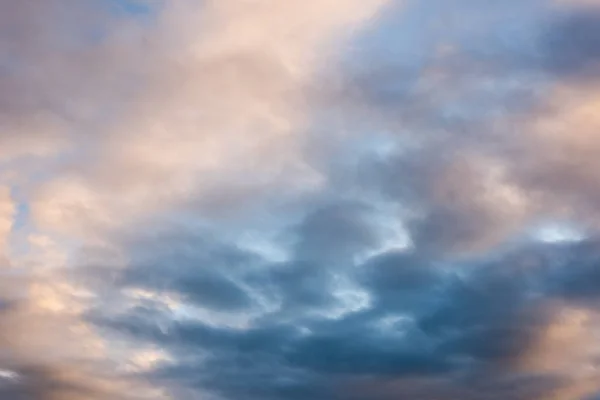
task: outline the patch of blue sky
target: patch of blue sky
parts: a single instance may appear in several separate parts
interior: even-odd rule
[[[114,11],[121,14],[125,16],[147,16],[152,15],[156,11],[156,7],[160,2],[156,0],[105,0]]]

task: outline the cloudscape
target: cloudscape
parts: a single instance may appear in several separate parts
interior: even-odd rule
[[[0,0],[0,400],[600,400],[600,0]]]

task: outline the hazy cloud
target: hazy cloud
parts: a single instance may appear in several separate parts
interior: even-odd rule
[[[26,400],[361,399],[453,399],[576,400],[598,396],[600,273],[598,186],[599,20],[594,2],[529,0],[491,4],[466,0],[190,1],[0,1],[0,396]]]

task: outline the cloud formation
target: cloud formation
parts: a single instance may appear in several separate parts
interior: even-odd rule
[[[598,165],[600,14],[594,1],[511,0],[495,4],[465,0],[334,0],[318,1],[230,0],[210,1],[98,0],[0,1],[0,397],[28,400],[156,400],[453,399],[576,400],[596,398],[600,392],[600,271]]]

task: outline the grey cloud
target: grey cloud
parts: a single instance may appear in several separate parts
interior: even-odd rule
[[[240,248],[233,244],[222,243],[209,231],[199,233],[175,228],[170,232],[151,235],[144,238],[120,239],[127,244],[127,250],[131,255],[131,265],[122,271],[90,267],[77,279],[90,280],[93,269],[101,275],[115,273],[114,280],[124,287],[149,289],[165,293],[170,292],[181,295],[188,301],[198,306],[224,311],[241,311],[258,306],[252,290],[274,302],[282,301],[283,309],[290,313],[311,310],[325,310],[336,305],[337,301],[333,295],[336,273],[344,275],[351,265],[353,257],[376,246],[380,239],[370,218],[370,207],[360,204],[342,204],[320,206],[304,215],[299,223],[289,227],[283,235],[285,240],[291,242],[291,260],[282,262],[268,262],[257,254]]]
[[[600,27],[600,12],[596,9],[590,7],[576,10],[571,12],[567,11],[565,15],[561,15],[551,23],[544,38],[545,65],[551,72],[568,77],[574,77],[580,79],[597,79],[600,68]]]
[[[184,301],[194,305],[209,309],[231,312],[238,312],[256,305],[252,296],[242,285],[241,280],[246,276],[251,276],[265,263],[259,256],[250,252],[222,242],[213,238],[211,232],[188,232],[184,229],[165,231],[146,236],[134,237],[123,236],[121,240],[127,244],[130,255],[130,264],[124,269],[109,265],[87,265],[84,271],[75,271],[74,278],[89,285],[101,287],[111,290],[110,286],[115,284],[117,288],[142,289],[178,296]]]
[[[390,391],[371,389],[360,395],[358,389],[353,391],[354,398],[412,398],[410,394],[424,396],[463,396],[467,398],[506,398],[527,400],[540,397],[571,384],[560,376],[522,370],[521,364],[545,333],[557,310],[548,305],[556,301],[577,301],[576,296],[557,293],[554,285],[557,281],[576,291],[578,287],[570,283],[570,278],[586,273],[585,260],[595,260],[596,242],[586,244],[548,245],[526,244],[490,259],[474,259],[459,273],[451,273],[443,263],[432,263],[419,254],[390,253],[369,261],[360,267],[364,272],[357,281],[377,300],[367,308],[332,320],[317,316],[277,319],[280,314],[254,320],[247,329],[214,327],[198,322],[175,322],[164,333],[154,323],[159,316],[134,309],[117,318],[109,316],[96,322],[123,333],[173,349],[176,354],[197,354],[202,361],[185,361],[154,371],[158,379],[183,383],[224,395],[244,398],[300,399],[309,394],[319,398],[346,398],[338,391],[364,379],[374,379]],[[385,319],[397,315],[407,320],[402,324],[383,326]],[[591,295],[586,288],[580,288],[582,297]],[[294,291],[282,290],[283,294],[295,298]],[[413,293],[419,301],[411,301],[406,293]],[[307,272],[318,284],[319,275]],[[590,252],[581,251],[580,246],[589,246]],[[287,282],[276,282],[285,289]]]
[[[487,249],[502,242],[534,220],[561,213],[565,209],[580,220],[583,214],[596,214],[595,206],[598,197],[593,153],[597,150],[593,140],[574,134],[572,142],[566,136],[587,129],[585,121],[556,120],[552,125],[565,125],[565,137],[554,142],[531,125],[560,114],[565,104],[544,94],[559,82],[595,82],[597,37],[596,28],[597,10],[562,7],[554,8],[543,2],[505,2],[501,5],[466,2],[453,2],[426,10],[415,4],[406,11],[416,20],[437,21],[442,28],[438,31],[425,25],[413,26],[391,12],[388,17],[399,24],[394,28],[386,28],[384,23],[365,33],[370,59],[377,60],[362,69],[346,71],[347,84],[374,121],[371,129],[391,132],[390,138],[401,150],[384,156],[375,155],[359,161],[359,174],[346,170],[345,174],[354,173],[353,185],[380,192],[414,212],[409,218],[413,243],[435,252]],[[507,198],[494,198],[486,181],[487,168],[495,163],[506,170],[501,184],[521,198],[522,205],[510,204]],[[377,46],[379,28],[398,41],[394,46]],[[402,35],[414,35],[426,51],[421,51],[402,41]],[[394,47],[415,53],[405,63]],[[464,15],[453,15],[464,8]]]
[[[104,41],[121,22],[105,1],[86,0],[73,4],[60,0],[42,1],[2,2],[0,40],[2,51],[0,55],[0,84],[2,95],[0,99],[0,113],[3,135],[29,134],[26,129],[18,129],[28,125],[38,128],[32,133],[41,135],[51,121],[60,126],[77,121],[82,122],[86,120],[84,113],[100,111],[88,109],[92,102],[99,107],[99,100],[114,93],[119,85],[115,85],[123,76],[119,68],[128,64],[123,58],[119,66],[104,62],[100,68],[98,54],[103,52]],[[44,138],[35,136],[31,142],[39,141]],[[74,132],[62,131],[57,134],[70,134]],[[123,81],[121,88],[128,87]],[[36,120],[43,124],[34,125]]]
[[[363,332],[361,337],[351,330],[345,334],[340,332],[336,335],[329,336],[325,335],[312,337],[298,344],[291,354],[286,355],[286,360],[293,366],[305,368],[318,373],[352,375],[374,374],[378,376],[409,375],[422,375],[440,373],[450,368],[445,360],[437,357],[426,349],[415,346],[408,340],[401,341],[387,340],[376,336],[370,337]]]
[[[308,214],[297,228],[297,241],[295,250],[297,258],[310,260],[315,259],[322,263],[324,258],[330,258],[333,262],[342,260],[376,244],[378,239],[372,226],[369,216],[370,209],[366,204],[340,202],[335,204],[323,206]]]
[[[59,376],[54,375],[59,371],[55,371],[41,368],[21,368],[13,371],[19,377],[15,378],[3,379],[0,383],[0,395],[10,399],[21,400],[40,400],[65,398],[98,398],[98,393],[94,393],[94,391],[78,385],[74,382],[65,382],[61,380]]]
[[[391,380],[365,379],[359,383],[351,383],[346,391],[349,398],[356,399],[370,398],[379,400],[396,399],[405,400],[424,397],[448,400],[458,398],[472,400],[498,400],[502,399],[521,400],[538,399],[549,395],[561,385],[555,378],[534,376],[528,377],[508,377],[504,378],[479,376],[475,379],[461,382],[460,378],[453,377],[429,380],[430,379],[399,379]]]
[[[263,282],[282,298],[284,309],[292,313],[304,310],[326,310],[338,303],[333,294],[336,275],[345,275],[353,262],[353,257],[375,246],[380,239],[370,218],[372,210],[367,204],[342,202],[335,204],[323,205],[307,213],[298,224],[292,227],[286,235],[292,240],[292,259],[266,271],[267,275],[262,278],[258,277],[257,283]]]
[[[100,400],[108,398],[119,400],[141,400],[144,396],[138,396],[134,391],[118,393],[102,382],[99,376],[93,377],[89,376],[87,382],[85,375],[81,376],[73,366],[50,365],[46,366],[36,365],[23,365],[10,370],[16,374],[15,378],[0,379],[0,396],[7,399],[22,400]]]
[[[521,146],[517,128],[509,120],[523,118],[540,105],[539,89],[547,79],[544,67],[540,66],[538,37],[543,29],[538,12],[544,14],[550,12],[538,2],[508,2],[498,5],[458,1],[448,4],[434,2],[413,2],[398,16],[391,5],[383,19],[355,39],[357,50],[351,51],[351,56],[363,55],[373,62],[340,66],[348,95],[343,100],[357,103],[339,111],[334,108],[334,116],[361,131],[388,133],[387,139],[397,147],[385,155],[371,154],[358,158],[354,150],[338,157],[357,158],[351,168],[336,159],[324,167],[328,176],[333,176],[343,189],[375,192],[407,209],[413,243],[434,252],[465,251],[496,245],[527,222],[521,210],[511,210],[504,199],[493,199],[486,185],[486,161],[498,159],[501,165]],[[514,183],[508,175],[507,185]]]
[[[415,398],[528,400],[543,398],[572,383],[562,376],[571,371],[528,371],[524,363],[554,321],[557,311],[548,302],[596,310],[599,291],[597,241],[568,245],[525,245],[490,258],[473,256],[473,250],[489,250],[526,225],[530,216],[507,212],[508,202],[487,197],[486,176],[487,158],[514,161],[509,152],[516,136],[493,124],[514,111],[516,99],[521,107],[536,98],[526,85],[509,85],[511,78],[523,79],[550,71],[559,76],[582,74],[596,64],[595,41],[586,42],[579,30],[594,33],[594,16],[583,18],[581,28],[570,22],[551,26],[547,65],[524,67],[523,50],[511,49],[499,56],[501,40],[491,40],[505,33],[503,23],[523,2],[512,1],[492,8],[504,17],[478,29],[485,33],[480,40],[494,44],[488,59],[480,47],[441,62],[442,83],[422,82],[428,65],[436,63],[426,54],[414,65],[403,65],[399,60],[413,51],[408,44],[374,70],[348,71],[347,83],[352,96],[349,109],[382,119],[361,126],[390,129],[394,140],[400,142],[405,134],[416,138],[414,149],[385,156],[371,154],[357,161],[359,172],[338,159],[319,161],[330,186],[323,198],[297,200],[305,210],[298,224],[282,227],[286,239],[291,238],[289,260],[275,263],[220,238],[217,231],[175,228],[153,234],[154,224],[136,226],[130,236],[117,233],[109,238],[127,256],[123,266],[85,264],[71,273],[99,296],[84,321],[136,344],[153,344],[171,352],[174,363],[149,370],[142,377],[171,390],[177,400],[198,398],[204,390],[227,399],[411,399]],[[14,370],[31,379],[0,387],[0,395],[38,399],[63,400],[69,396],[115,398],[118,394],[94,391],[95,386],[60,380],[50,367],[17,363]],[[364,200],[346,201],[357,187],[366,195],[405,207],[413,249],[387,250],[355,266],[356,255],[378,248],[383,240],[375,231],[374,206]],[[189,316],[183,319],[158,299],[146,299],[131,307],[125,289],[142,288],[154,294],[175,293],[189,305],[248,318],[243,327],[233,327]],[[371,302],[336,317],[322,316],[341,304],[336,292],[340,277],[355,285],[347,291],[366,294]],[[479,2],[452,2],[452,7],[472,6],[477,17],[493,10]],[[424,7],[417,5],[411,10],[417,21],[430,20]],[[474,32],[455,28],[451,37],[462,43]],[[28,114],[28,99],[4,106],[11,112],[20,107]],[[425,53],[432,52],[443,33],[430,40],[424,38]],[[512,181],[509,176],[507,186],[528,190],[528,181]],[[418,36],[425,29],[414,23],[404,32]],[[242,57],[240,68],[251,73],[256,65]],[[504,91],[484,85],[488,79],[508,86]],[[486,68],[500,58],[505,72]],[[260,64],[256,75],[266,79],[271,73]],[[280,307],[275,310],[263,306],[264,298]],[[523,165],[516,161],[512,173],[518,175]],[[15,88],[21,88],[27,81],[20,75]],[[248,91],[263,89],[253,81]],[[217,197],[214,201],[225,209],[230,208]],[[455,251],[462,251],[463,259],[455,261]],[[472,75],[482,65],[485,73]],[[389,36],[388,25],[379,35]],[[354,151],[339,153],[354,158]],[[57,93],[51,81],[49,94]]]
[[[258,282],[263,281],[267,282],[266,287],[281,298],[287,310],[288,307],[297,312],[308,309],[318,310],[323,308],[327,308],[334,304],[335,300],[331,292],[333,273],[329,268],[318,264],[299,261],[283,264],[269,275],[260,277]]]
[[[599,271],[600,263],[600,248],[597,238],[591,238],[579,243],[564,245],[561,250],[561,264],[562,268],[558,267],[551,269],[547,280],[545,283],[546,290],[555,296],[559,296],[575,302],[595,308],[599,304],[600,288],[598,284],[600,281],[600,275]],[[565,265],[572,266],[571,268],[564,268]]]
[[[419,253],[391,252],[370,260],[362,266],[359,280],[370,292],[377,307],[383,310],[403,312],[403,310],[411,312],[418,308],[430,306],[430,302],[434,299],[444,287],[446,282],[445,275],[433,266],[431,261]]]
[[[208,308],[220,310],[237,310],[249,307],[252,303],[250,296],[232,280],[218,271],[218,265],[203,264],[201,259],[185,259],[181,257],[174,257],[170,259],[157,259],[155,265],[139,265],[126,271],[123,278],[125,286],[149,289],[167,293],[171,292],[183,295],[185,300]]]

